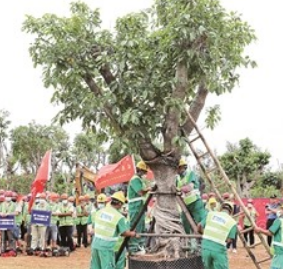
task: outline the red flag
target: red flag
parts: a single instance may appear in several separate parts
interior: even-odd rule
[[[114,164],[110,164],[103,167],[98,171],[97,178],[95,182],[96,188],[99,189],[121,183],[129,181],[133,176],[135,173],[135,164],[132,156],[131,155],[127,155],[117,163]]]
[[[46,152],[43,158],[40,166],[37,172],[37,174],[31,186],[31,199],[29,203],[29,211],[30,211],[34,201],[37,194],[37,193],[41,193],[44,191],[46,184],[46,183],[49,179],[51,174],[51,154],[52,156],[51,150],[50,150]]]

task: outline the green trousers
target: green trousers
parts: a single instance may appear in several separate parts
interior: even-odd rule
[[[190,213],[192,217],[197,224],[202,221],[205,217],[206,216],[206,212],[203,201],[200,199],[199,199],[194,202],[188,205],[186,205],[187,209]],[[181,214],[181,220],[186,233],[189,234],[191,233],[191,228],[189,223],[183,211]]]
[[[204,249],[203,249],[201,253],[204,269],[229,269],[229,265],[227,256],[227,252],[212,251]]]
[[[121,254],[118,261],[117,261],[116,265],[116,269],[125,269],[126,265],[126,250],[124,250]]]
[[[141,209],[142,209],[143,205],[143,203],[137,202],[133,203],[132,202],[129,206],[129,210],[130,226],[131,227],[137,218]],[[144,238],[131,238],[129,241],[129,245],[128,245],[130,253],[131,252],[135,252],[139,251],[141,247],[144,247],[145,243],[145,242]],[[145,230],[145,214],[143,214],[138,223],[135,229],[136,232],[139,233],[143,233]]]
[[[274,256],[271,263],[270,269],[283,269],[283,254],[279,255],[274,255]]]
[[[114,251],[106,250],[102,250],[94,249],[92,248],[91,258],[91,262],[90,269],[115,269],[115,255]]]

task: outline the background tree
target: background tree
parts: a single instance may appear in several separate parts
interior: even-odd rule
[[[101,135],[105,141],[111,140],[115,143],[123,141],[143,158],[154,172],[159,190],[167,192],[174,188],[174,180],[184,141],[183,137],[189,135],[194,127],[187,115],[188,111],[197,120],[204,106],[208,93],[223,94],[232,90],[239,77],[236,71],[242,66],[254,65],[248,57],[242,55],[245,47],[255,39],[254,33],[246,22],[242,21],[239,15],[233,12],[226,12],[217,0],[188,1],[184,0],[156,0],[151,8],[145,11],[129,14],[116,21],[115,32],[102,29],[99,11],[90,9],[86,4],[79,2],[71,4],[69,17],[59,17],[54,14],[47,14],[40,18],[28,16],[23,25],[23,30],[33,35],[35,39],[30,48],[30,53],[35,66],[40,65],[43,69],[43,82],[46,87],[52,87],[54,92],[52,102],[63,103],[64,108],[57,117],[61,124],[78,118],[82,118],[84,127],[93,128],[93,132]],[[182,232],[174,196],[160,197],[157,201],[156,223],[160,231],[175,232]],[[158,148],[153,144],[157,137],[162,143],[162,147]]]
[[[35,174],[41,163],[42,158],[47,150],[52,149],[55,154],[56,154],[57,160],[54,164],[54,168],[56,169],[58,165],[61,155],[69,149],[69,140],[68,136],[64,130],[60,127],[52,125],[49,126],[37,124],[35,122],[31,122],[28,126],[21,126],[14,128],[11,132],[11,143],[12,153],[14,157],[19,163],[24,171],[28,174]]]
[[[107,153],[107,146],[101,141],[100,137],[92,132],[84,132],[86,133],[81,133],[76,136],[74,140],[73,145],[72,153],[79,162],[81,162],[88,167],[94,167],[96,171],[102,166],[106,164],[107,156],[106,151]]]
[[[0,110],[0,177],[8,171],[7,170],[7,153],[8,155],[7,141],[9,134],[9,132],[8,132],[11,122],[9,119],[9,112],[4,110]],[[1,172],[2,169],[2,174]]]
[[[227,152],[221,156],[220,155],[220,160],[223,167],[229,178],[235,181],[236,183],[238,193],[243,197],[250,197],[250,191],[256,182],[263,174],[267,165],[269,164],[270,157],[270,153],[261,151],[250,139],[246,138],[239,141],[238,145],[234,145],[230,143],[227,144]]]

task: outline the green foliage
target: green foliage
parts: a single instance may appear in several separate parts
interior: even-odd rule
[[[97,168],[102,165],[105,165],[106,159],[106,145],[103,145],[103,142],[98,135],[96,135],[92,132],[84,132],[86,133],[81,133],[76,136],[74,140],[72,151],[72,155],[75,156],[76,160],[80,162],[81,162],[88,167],[94,166]]]
[[[37,170],[41,163],[42,158],[47,150],[51,149],[60,156],[64,152],[69,149],[69,145],[68,136],[66,132],[60,127],[51,125],[52,126],[47,126],[34,123],[36,122],[32,122],[27,126],[21,126],[14,128],[11,132],[11,139],[12,153],[14,157],[19,163],[26,172],[35,174]]]
[[[9,134],[8,133],[8,132],[11,122],[9,119],[9,112],[4,110],[0,110],[0,168],[4,167],[6,158],[7,150],[6,140],[7,140]]]
[[[205,122],[206,122],[206,126],[211,129],[214,129],[217,124],[221,119],[220,105],[216,105],[213,107],[209,107],[206,111],[207,116]]]
[[[281,197],[281,192],[273,186],[255,186],[255,187],[251,189],[251,197],[254,198],[259,198],[263,197],[268,198],[272,195],[277,195],[277,197]]]
[[[4,179],[0,179],[0,189],[12,190],[25,195],[29,193],[31,184],[34,179],[34,175],[30,174],[21,174],[19,175],[13,175],[10,180]]]
[[[269,162],[271,156],[268,152],[264,152],[259,149],[256,145],[254,145],[250,139],[246,138],[239,141],[239,145],[234,145],[230,143],[227,144],[227,152],[220,156],[220,161],[225,171],[229,178],[237,182],[238,186],[238,190],[241,194],[241,192],[247,183],[253,182],[259,179],[264,171]]]
[[[10,122],[9,117],[10,113],[9,112],[4,110],[0,110],[0,144],[4,142],[8,137],[8,130],[11,123],[11,120]]]
[[[30,47],[30,54],[35,66],[40,65],[43,69],[43,81],[45,86],[54,88],[52,102],[65,105],[57,117],[61,124],[78,118],[82,119],[84,127],[91,128],[106,141],[115,138],[113,143],[126,143],[135,151],[141,149],[142,141],[155,141],[156,137],[164,137],[163,129],[169,112],[174,111],[175,115],[173,120],[179,127],[186,119],[186,109],[196,97],[199,86],[204,85],[209,91],[219,95],[231,91],[239,77],[237,72],[241,66],[254,65],[248,57],[243,55],[244,48],[255,39],[254,32],[246,22],[242,21],[238,14],[226,12],[217,0],[186,1],[182,0],[156,0],[151,8],[143,12],[129,14],[116,21],[115,32],[102,29],[99,11],[90,9],[87,5],[81,2],[75,2],[70,5],[70,17],[60,17],[54,14],[46,14],[40,18],[27,16],[22,29],[36,37]],[[179,132],[176,128],[171,142],[172,146],[182,148],[183,144]],[[183,89],[180,96],[175,90],[183,79],[189,85]],[[185,72],[183,78],[176,76],[176,69],[180,64]],[[218,118],[215,112],[214,120]]]

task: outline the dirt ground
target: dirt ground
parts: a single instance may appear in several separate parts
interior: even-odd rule
[[[88,269],[90,264],[90,248],[86,249],[82,248],[84,249],[79,249],[72,253],[70,257],[56,257],[48,258],[32,257],[23,255],[13,258],[14,257],[5,258],[0,256],[0,269]],[[253,263],[246,255],[247,255],[244,249],[240,247],[237,253],[229,253],[230,265],[230,269],[254,269],[255,267]],[[266,256],[264,250],[258,248],[255,252],[258,258],[262,259]],[[268,269],[270,264],[270,260],[262,265],[262,269]]]

